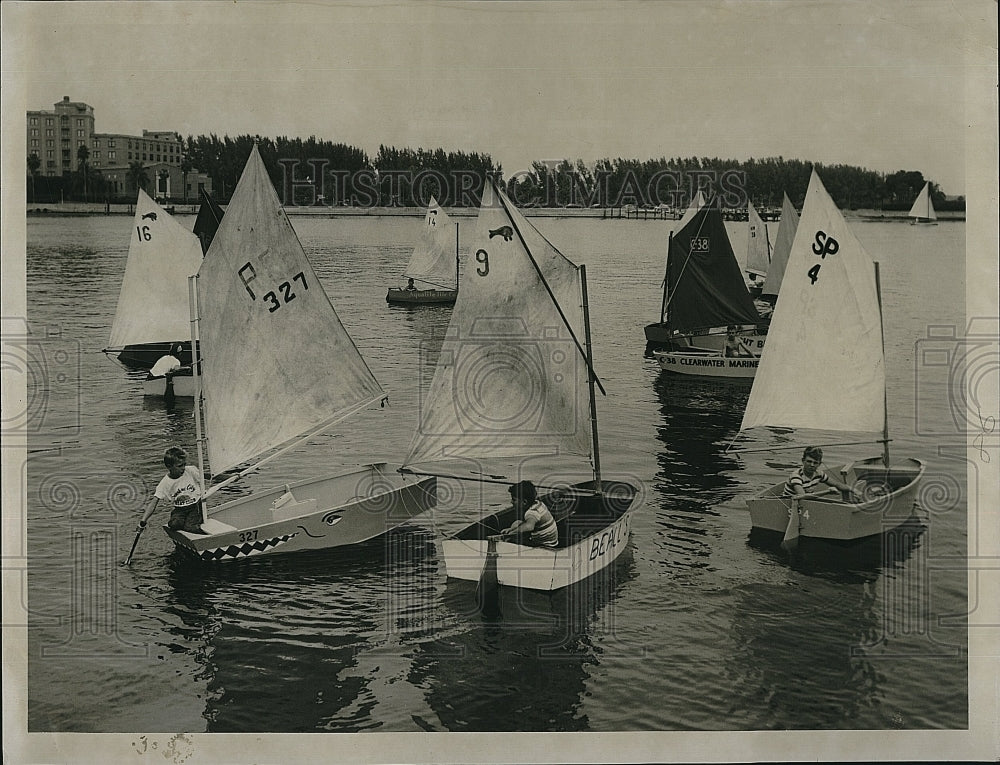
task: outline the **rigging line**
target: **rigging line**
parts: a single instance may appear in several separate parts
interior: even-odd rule
[[[443,478],[469,482],[502,484],[512,486],[518,482],[509,479],[505,476],[500,476],[493,478],[461,476],[454,474],[418,471],[405,467],[401,467],[396,470],[402,474]],[[599,492],[589,489],[583,489],[570,485],[558,486],[534,484],[536,488],[552,491],[569,491],[586,496],[601,496]]]
[[[494,179],[491,176],[490,180],[512,227],[517,234],[521,244],[554,305],[570,334],[578,351],[587,365],[590,374],[603,395],[607,395],[606,391],[592,366],[588,357],[581,345],[551,289],[544,277],[539,266],[532,255],[519,228],[514,220]],[[543,238],[560,256],[565,258],[560,251]],[[574,268],[580,268],[574,264]]]
[[[806,448],[806,446],[828,447],[873,444],[885,444],[893,439],[875,439],[860,441],[819,443],[775,445],[770,447],[755,449],[736,449],[731,452],[737,454],[756,453]],[[731,447],[740,434],[737,434],[724,453],[729,453]]]

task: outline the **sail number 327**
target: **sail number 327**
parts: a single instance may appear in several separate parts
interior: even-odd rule
[[[273,313],[296,298],[296,293],[294,289],[294,282],[300,282],[302,290],[308,290],[309,286],[303,272],[298,272],[290,280],[281,282],[275,290],[271,290],[265,293],[262,298],[268,308],[269,313]],[[252,300],[256,300],[256,295],[249,284],[256,279],[256,273],[251,263],[247,263],[238,270],[238,275]]]

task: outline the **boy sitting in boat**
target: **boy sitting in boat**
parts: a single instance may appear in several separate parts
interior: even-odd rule
[[[804,449],[802,460],[802,466],[795,471],[785,484],[782,495],[784,498],[801,497],[807,494],[816,493],[821,483],[839,489],[845,501],[851,501],[853,493],[851,487],[837,480],[819,467],[823,458],[823,452],[821,448],[813,446],[809,446]]]
[[[727,336],[725,346],[725,357],[750,357],[753,355],[744,345],[741,341],[738,335],[738,327],[731,325],[727,328]]]
[[[407,285],[404,289],[407,291],[414,291],[417,289],[414,283],[414,279],[409,277]]]
[[[500,537],[523,536],[529,545],[555,549],[558,544],[558,532],[555,520],[546,505],[537,499],[537,493],[532,481],[524,480],[509,488],[515,510],[523,517],[500,532]]]
[[[149,518],[155,510],[160,500],[169,500],[173,508],[167,524],[170,529],[184,531],[196,534],[205,534],[201,527],[202,519],[202,498],[203,490],[200,472],[196,467],[187,465],[187,452],[181,447],[171,447],[166,450],[163,460],[168,472],[157,486],[150,506],[143,514],[139,522],[140,528],[144,528]]]

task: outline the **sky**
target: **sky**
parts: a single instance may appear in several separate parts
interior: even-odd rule
[[[507,177],[538,160],[704,156],[738,159],[772,156],[861,166],[882,172],[917,169],[951,195],[966,193],[966,109],[970,68],[996,61],[995,3],[924,0],[885,3],[758,1],[714,2],[582,2],[543,3],[307,3],[233,2],[3,3],[5,82],[16,81],[25,109],[49,109],[64,96],[94,106],[97,132],[140,134],[143,129],[177,131],[183,136],[206,134],[316,137],[357,146],[374,156],[380,144],[484,152],[501,163]]]

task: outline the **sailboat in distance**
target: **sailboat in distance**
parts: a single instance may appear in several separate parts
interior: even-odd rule
[[[911,225],[937,225],[937,217],[930,197],[929,182],[926,182],[916,199],[908,214],[911,219]]]
[[[783,203],[781,217],[769,269],[763,284],[760,297],[773,305],[775,303],[798,226],[799,217],[786,192],[783,196]]]
[[[757,278],[766,276],[770,267],[771,259],[771,245],[769,240],[767,226],[752,203],[748,199],[748,238],[747,259],[745,269],[751,281],[750,293],[753,298],[759,296],[763,285]]]
[[[159,359],[181,345],[179,360],[182,364],[191,364],[187,277],[196,273],[201,265],[203,253],[194,234],[175,220],[143,191],[139,188],[126,266],[108,345],[102,352],[114,357],[127,368],[149,370]]]
[[[311,266],[275,192],[255,144],[208,254],[191,282],[193,345],[200,364],[201,407],[195,406],[200,464],[203,460],[201,412],[204,408],[204,441],[212,477],[246,466],[205,492],[206,499],[225,486],[369,406],[387,399],[343,325]],[[207,511],[202,535],[164,528],[176,545],[207,562],[226,562],[254,556],[349,545],[379,536],[436,504],[435,479],[416,480],[376,463],[348,473],[309,478],[225,502]]]
[[[762,426],[853,433],[881,433],[880,440],[850,443],[883,443],[883,455],[850,462],[841,469],[844,483],[853,488],[852,495],[832,497],[817,492],[799,500],[784,496],[784,480],[747,502],[753,528],[786,534],[786,539],[800,536],[842,541],[854,540],[887,531],[906,522],[911,517],[916,489],[925,468],[921,462],[912,458],[890,460],[879,272],[813,171],[768,335],[741,424],[741,431]],[[800,445],[849,445],[821,443],[821,434]]]
[[[391,304],[453,304],[457,296],[459,272],[458,241],[458,222],[453,222],[433,196],[422,224],[420,235],[404,273],[409,280],[408,286],[403,288],[389,288],[385,300]]]
[[[405,465],[410,469],[433,462],[470,460],[480,468],[511,458],[529,457],[589,461],[594,480],[555,487],[540,496],[557,522],[559,543],[555,548],[536,547],[493,538],[515,519],[513,507],[471,519],[467,526],[441,544],[448,577],[482,582],[491,577],[496,585],[551,591],[566,586],[605,568],[625,550],[636,488],[623,481],[604,480],[601,474],[594,387],[600,385],[593,368],[585,267],[573,264],[532,226],[491,179],[485,187],[472,247],[473,256],[449,324]],[[464,479],[517,483],[489,471],[489,479]],[[438,477],[459,478],[453,470]]]

